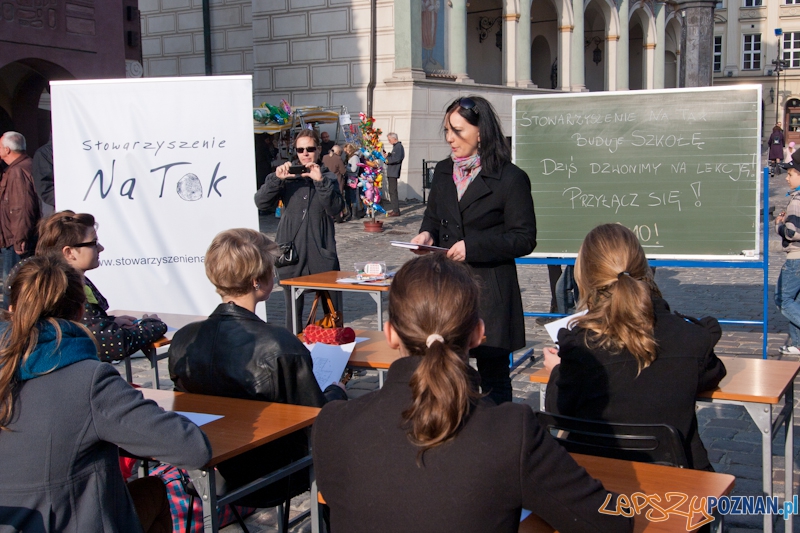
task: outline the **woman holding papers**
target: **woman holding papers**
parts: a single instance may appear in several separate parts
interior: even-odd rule
[[[349,402],[333,402],[324,407],[313,425],[313,453],[318,485],[331,510],[331,531],[366,532],[517,532],[522,508],[530,510],[562,533],[631,531],[632,521],[622,516],[608,516],[598,512],[609,495],[538,423],[529,406],[508,402],[498,406],[482,397],[477,388],[477,376],[468,363],[468,351],[479,345],[485,330],[479,312],[479,285],[470,268],[441,254],[431,254],[408,261],[395,276],[389,298],[389,320],[383,329],[389,345],[404,356],[391,365],[383,388]]]
[[[80,322],[85,298],[82,276],[58,257],[38,255],[22,263],[11,280],[10,311],[0,326],[0,456],[4,457],[0,477],[0,530],[30,532],[63,531],[87,533],[116,532],[170,532],[172,521],[164,484],[157,478],[139,479],[126,486],[119,468],[119,447],[137,456],[154,458],[184,468],[199,469],[211,460],[211,447],[202,431],[185,417],[163,410],[129,385],[111,365],[99,361],[94,337]]]
[[[451,156],[437,164],[420,233],[410,242],[448,248],[447,256],[457,261],[466,261],[482,280],[484,289],[481,294],[481,316],[486,322],[486,341],[471,351],[471,356],[476,357],[481,380],[481,387],[496,403],[511,401],[512,391],[509,370],[509,353],[525,346],[525,334],[523,310],[515,263],[515,259],[532,252],[536,244],[536,226],[530,181],[526,173],[511,162],[511,154],[497,117],[490,103],[479,96],[456,99],[447,109],[444,121],[445,138],[451,148]]]
[[[698,393],[715,388],[726,373],[724,365],[713,351],[722,334],[717,320],[709,317],[698,320],[672,313],[658,290],[643,250],[636,237],[630,230],[619,224],[605,224],[595,228],[585,238],[576,260],[575,275],[580,294],[579,308],[588,312],[571,321],[572,329],[561,329],[558,333],[558,349],[544,348],[545,366],[551,370],[546,397],[546,411],[579,418],[620,423],[667,424],[677,429],[682,438],[687,459],[691,468],[712,470],[707,453],[699,437],[695,409],[695,398]]]
[[[320,407],[332,399],[348,399],[341,384],[330,384],[323,393],[314,376],[310,353],[302,343],[285,328],[266,323],[255,314],[256,305],[268,299],[274,284],[273,254],[278,247],[262,233],[249,229],[231,229],[218,234],[212,242],[205,256],[205,271],[223,301],[205,321],[189,324],[175,333],[169,348],[169,372],[177,390],[192,393]],[[267,446],[251,451],[219,465],[219,472],[229,485],[235,487],[250,481],[262,472],[270,472],[307,454],[307,440],[305,435],[289,435]],[[287,481],[281,481],[245,498],[240,504],[266,508],[284,500],[287,494]],[[297,493],[307,490],[308,477],[302,471],[292,478]]]

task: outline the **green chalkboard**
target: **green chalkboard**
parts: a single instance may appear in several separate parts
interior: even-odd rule
[[[538,245],[532,257],[574,257],[588,231],[601,223],[620,223],[635,231],[649,257],[695,259],[758,259],[761,173],[760,158],[761,86],[523,96],[514,97],[513,161],[530,175],[537,219]]]

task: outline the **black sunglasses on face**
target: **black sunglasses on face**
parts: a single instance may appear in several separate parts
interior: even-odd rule
[[[71,246],[72,248],[91,247],[96,247],[98,243],[98,242],[97,238],[95,240],[87,242],[75,244]]]
[[[314,146],[310,146],[312,147],[297,147],[296,149],[297,153],[301,154],[306,152],[311,153],[315,153],[318,147]]]
[[[467,110],[472,111],[475,115],[479,115],[479,111],[477,108],[475,101],[468,97],[463,97],[453,102],[450,108],[460,107]]]

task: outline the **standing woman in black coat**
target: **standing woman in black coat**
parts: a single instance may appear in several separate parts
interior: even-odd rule
[[[275,172],[268,175],[263,186],[255,193],[254,201],[259,210],[277,206],[279,199],[283,202],[281,221],[277,229],[276,242],[282,244],[293,241],[299,258],[297,264],[276,268],[280,280],[340,269],[336,248],[334,218],[345,208],[336,175],[316,163],[319,142],[315,130],[302,130],[295,139],[295,146],[299,163],[308,169],[301,175],[290,174],[288,162],[277,168]],[[292,309],[290,291],[284,291],[286,306],[286,327],[292,332]],[[297,323],[301,326],[304,303],[304,296],[297,301]],[[337,310],[341,312],[341,293],[335,292],[330,295]],[[323,306],[328,313],[327,305],[323,298]]]
[[[510,162],[511,155],[498,119],[490,103],[477,95],[455,100],[447,109],[443,126],[446,140],[451,148],[451,156],[437,164],[425,216],[418,235],[410,242],[449,248],[447,257],[468,263],[482,281],[480,312],[486,326],[486,342],[470,351],[470,355],[477,359],[482,391],[497,403],[513,400],[509,368],[509,353],[525,346],[524,318],[515,260],[532,252],[536,244],[536,224],[529,177],[525,172]]]

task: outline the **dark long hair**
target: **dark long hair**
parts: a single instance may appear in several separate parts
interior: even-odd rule
[[[409,438],[423,452],[453,438],[466,420],[479,394],[469,375],[467,360],[470,340],[479,322],[479,287],[469,266],[446,258],[443,254],[431,254],[410,260],[399,270],[392,283],[389,299],[389,321],[399,337],[408,356],[420,357],[421,361],[411,379],[412,403],[402,414]],[[439,335],[443,340],[427,341],[433,335]]]
[[[11,419],[13,406],[13,393],[17,371],[37,345],[39,330],[36,324],[42,320],[47,320],[54,326],[60,343],[61,328],[55,319],[79,320],[82,315],[85,298],[82,275],[56,254],[42,256],[35,256],[22,263],[10,282],[10,306],[14,310],[6,314],[9,324],[0,338],[0,429],[4,429]]]
[[[499,173],[504,165],[511,161],[511,153],[499,120],[493,107],[487,100],[479,96],[472,95],[467,97],[457,99],[447,107],[442,127],[449,123],[449,118],[452,113],[456,112],[470,124],[479,128],[480,140],[478,151],[481,158],[481,166],[489,173],[495,174]],[[470,108],[462,107],[461,100],[471,100],[474,106]]]

